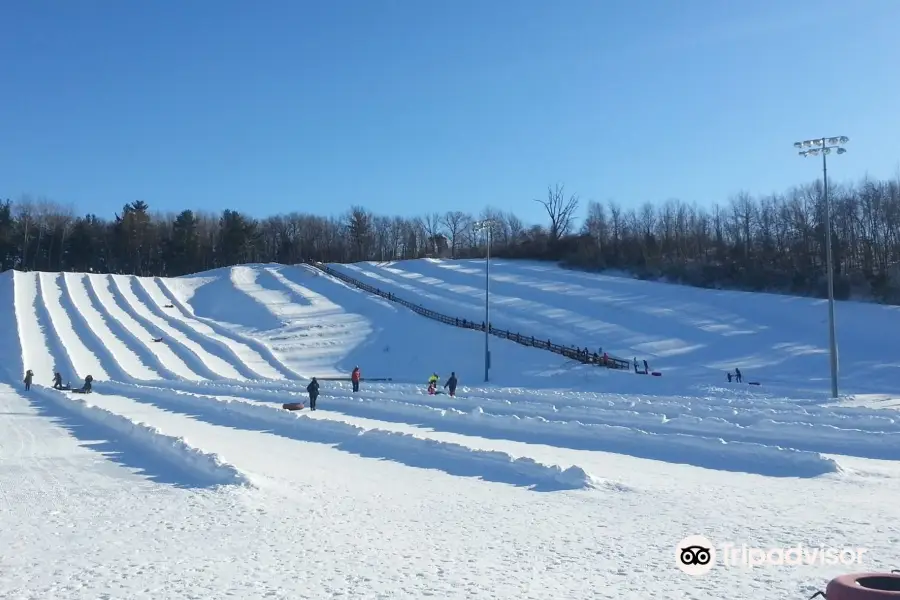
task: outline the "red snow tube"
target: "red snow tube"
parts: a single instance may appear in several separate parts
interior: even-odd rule
[[[284,409],[292,411],[300,410],[304,408],[304,405],[301,403],[285,403],[287,404],[283,404],[283,409]]]
[[[856,573],[837,577],[830,581],[826,588],[825,595],[827,600],[883,600],[889,598],[895,600],[900,599],[900,574],[882,573]]]

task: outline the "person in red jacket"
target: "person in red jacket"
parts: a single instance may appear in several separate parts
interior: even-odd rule
[[[353,392],[359,392],[359,384],[361,375],[360,374],[360,369],[357,365],[353,370],[351,375],[351,379]]]

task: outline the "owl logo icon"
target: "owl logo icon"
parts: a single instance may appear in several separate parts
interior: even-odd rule
[[[680,541],[676,546],[676,566],[685,573],[692,576],[701,576],[707,574],[713,567],[715,563],[715,548],[710,540],[702,536],[692,535]]]

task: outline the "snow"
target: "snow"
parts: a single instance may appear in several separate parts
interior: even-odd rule
[[[205,452],[189,444],[185,439],[166,435],[158,429],[141,422],[133,420],[102,407],[93,405],[80,397],[67,398],[58,392],[51,391],[44,388],[36,388],[30,391],[44,400],[61,405],[63,409],[78,413],[82,417],[129,439],[142,446],[145,452],[154,453],[172,463],[175,469],[188,469],[196,474],[200,479],[219,484],[245,484],[249,483],[246,477],[232,465],[225,463],[218,455]]]
[[[826,301],[799,297],[700,289],[625,278],[568,271],[534,262],[492,260],[491,295],[492,326],[550,339],[554,342],[602,349],[623,358],[647,358],[652,369],[661,370],[665,376],[678,375],[689,387],[672,388],[670,382],[658,382],[667,389],[697,394],[699,382],[725,382],[725,372],[739,367],[747,381],[762,380],[768,390],[820,398],[829,391]],[[484,321],[484,260],[445,261],[425,260],[329,266],[401,298],[426,304],[434,310],[462,318]],[[837,311],[843,389],[853,393],[883,393],[900,379],[900,308],[842,301]],[[615,377],[614,388],[603,391],[646,392],[646,384],[627,378]]]
[[[483,333],[444,326],[305,266],[246,265],[172,279],[114,275],[5,272],[0,275],[0,303],[13,318],[0,320],[0,463],[0,596],[14,598],[356,597],[363,598],[703,598],[808,597],[842,572],[895,569],[900,468],[898,309],[850,302],[837,305],[845,399],[829,402],[826,306],[817,300],[705,290],[567,271],[535,262],[498,260],[491,266],[493,326],[648,361],[662,378],[603,370],[493,337],[491,383],[483,383]],[[484,261],[425,260],[331,266],[424,307],[480,322],[483,314]],[[704,578],[685,576],[674,564],[674,546],[689,535],[759,547],[826,546],[867,548],[865,566],[819,565],[746,569],[718,567]],[[461,378],[457,397],[425,394],[424,382],[434,370],[445,380],[452,369]],[[305,386],[310,376],[322,377],[318,411],[282,411],[281,403],[306,401]],[[48,389],[55,369],[77,388],[86,374],[94,375],[94,394],[82,395]],[[736,366],[760,386],[725,382],[724,371]],[[365,378],[359,393],[341,380],[358,363]],[[23,391],[23,371],[36,373],[32,390]]]

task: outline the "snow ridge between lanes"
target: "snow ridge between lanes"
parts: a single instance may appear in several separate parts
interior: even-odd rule
[[[115,335],[110,326],[110,321],[97,308],[92,301],[86,289],[86,275],[71,273],[61,273],[57,280],[63,296],[72,309],[66,311],[72,320],[80,316],[82,339],[88,338],[94,340],[96,346],[108,355],[108,363],[117,365],[127,378],[139,380],[157,380],[162,377],[150,366],[119,337]]]
[[[340,444],[344,450],[375,450],[386,459],[403,455],[436,460],[448,459],[465,465],[471,473],[486,472],[499,473],[518,484],[541,489],[585,489],[597,487],[598,481],[579,466],[575,465],[564,468],[558,465],[544,464],[527,457],[516,458],[506,452],[478,450],[455,443],[419,438],[409,434],[379,429],[366,429],[349,423],[320,419],[241,399],[199,395],[144,386],[133,386],[111,383],[104,388],[135,399],[139,394],[166,402],[176,401],[193,409],[225,411],[239,414],[243,417],[287,426],[317,441]]]
[[[216,454],[206,452],[187,443],[185,439],[167,435],[158,429],[143,423],[137,422],[101,407],[93,405],[81,398],[72,397],[65,392],[55,391],[39,386],[32,386],[30,393],[39,395],[66,410],[75,413],[100,425],[130,438],[167,461],[177,466],[188,469],[201,478],[215,485],[251,485],[247,477],[234,466],[224,461]]]
[[[668,428],[662,414],[655,428],[626,425],[624,420],[617,424],[585,423],[575,420],[550,420],[542,417],[517,414],[493,414],[474,403],[468,412],[455,407],[436,407],[407,400],[360,398],[338,393],[323,395],[323,402],[330,410],[352,416],[399,423],[414,423],[437,430],[472,436],[547,445],[582,450],[607,452],[725,471],[742,472],[778,477],[812,477],[841,471],[837,462],[820,454],[820,447],[829,448],[833,453],[864,454],[890,451],[880,447],[890,435],[852,430],[844,431],[818,427],[809,432],[793,429],[787,432],[807,435],[802,441],[807,448],[793,448],[777,428],[767,433],[764,426],[755,441],[740,438],[737,433],[715,425],[705,430],[703,421],[687,417],[694,428],[680,427],[674,418]],[[299,391],[266,391],[242,385],[219,385],[211,383],[195,386],[182,383],[172,386],[189,394],[196,394],[205,388],[221,389],[230,395],[264,402],[303,401],[305,394]],[[127,395],[137,388],[125,384],[111,384]],[[458,398],[453,401],[460,407],[467,400]]]
[[[207,351],[194,337],[174,326],[171,321],[166,315],[162,314],[160,309],[155,310],[139,298],[132,283],[133,277],[121,275],[107,275],[119,294],[136,316],[151,326],[168,340],[172,340],[187,351],[182,355],[182,359],[190,359],[189,366],[199,374],[212,379],[244,379],[229,363]]]
[[[262,378],[279,380],[286,379],[298,379],[299,375],[279,362],[269,347],[258,340],[231,332],[225,327],[211,321],[201,320],[187,311],[185,305],[160,277],[152,279],[134,279],[133,283],[140,294],[146,298],[147,306],[158,311],[167,303],[171,303],[176,311],[169,313],[161,312],[168,322],[186,333],[190,330],[210,344],[219,348],[231,360],[235,360],[234,367],[243,371],[242,375],[249,380]]]
[[[85,275],[82,281],[87,295],[97,310],[107,317],[107,324],[122,341],[134,348],[136,352],[144,356],[166,379],[181,378],[197,381],[204,380],[201,376],[192,371],[166,343],[155,343],[151,341],[154,336],[145,328],[120,305],[111,287],[113,283],[105,277]]]

